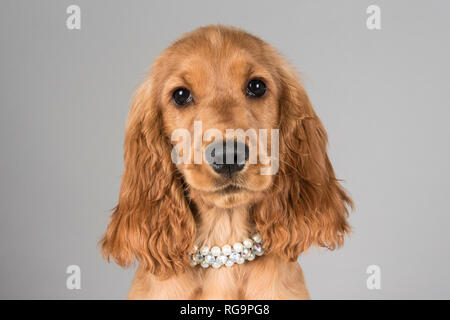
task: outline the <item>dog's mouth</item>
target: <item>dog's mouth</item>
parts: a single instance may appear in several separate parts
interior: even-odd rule
[[[241,192],[245,190],[246,189],[242,187],[237,185],[229,185],[216,191],[217,193],[224,194],[229,194]]]

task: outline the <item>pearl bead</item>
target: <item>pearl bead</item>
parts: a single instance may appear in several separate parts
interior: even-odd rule
[[[240,254],[238,253],[233,251],[230,255],[229,257],[229,261],[230,260],[234,262],[238,260],[240,256]]]
[[[251,252],[251,250],[245,247],[244,247],[241,253],[241,254],[245,259]]]
[[[215,256],[219,256],[221,253],[221,249],[217,246],[215,246],[211,248],[211,253]]]
[[[260,256],[264,253],[264,251],[261,244],[259,243],[255,243],[253,246],[252,251],[255,255]]]
[[[205,259],[206,262],[210,264],[214,263],[215,259],[213,255],[211,254],[207,254],[204,259]]]
[[[204,260],[201,264],[202,267],[204,268],[208,268],[209,267],[209,263],[208,263],[205,261]]]
[[[241,252],[243,248],[243,246],[240,242],[236,242],[233,246],[233,249],[237,252]]]
[[[209,253],[209,248],[208,246],[204,246],[200,249],[200,253],[205,256]]]
[[[252,253],[250,254],[249,255],[247,258],[248,261],[253,261],[255,259],[255,255]]]
[[[258,243],[262,241],[261,235],[258,233],[253,236],[253,240]]]
[[[193,255],[193,260],[197,263],[199,263],[203,261],[203,256],[199,253],[197,253]]]
[[[243,243],[244,247],[249,248],[251,248],[253,244],[253,241],[250,239],[248,238],[244,240]]]
[[[215,262],[212,264],[213,268],[217,268],[216,269],[222,266],[221,265],[220,263],[216,261],[217,262]]]
[[[237,259],[237,263],[239,264],[243,264],[245,261],[245,259],[241,256]]]
[[[223,255],[219,255],[216,259],[216,261],[222,264],[225,264],[226,263],[228,259],[227,256]]]
[[[233,261],[229,259],[228,259],[225,264],[227,267],[230,267],[234,265],[234,261]]]
[[[232,251],[232,249],[230,245],[224,245],[222,248],[222,253],[225,255],[230,255]]]

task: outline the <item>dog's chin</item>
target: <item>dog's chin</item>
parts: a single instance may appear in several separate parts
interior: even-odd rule
[[[252,197],[252,193],[246,190],[235,190],[237,191],[223,192],[215,192],[205,195],[205,199],[212,204],[220,208],[227,208],[227,209],[236,207],[243,206],[251,202]]]
[[[208,192],[202,192],[202,196],[204,200],[210,204],[219,208],[228,209],[237,208],[235,207],[245,206],[256,201],[262,197],[262,192],[257,192],[246,189],[239,187],[234,186],[230,186],[216,191]]]
[[[225,209],[230,209],[238,207],[251,205],[251,204],[262,200],[266,192],[271,186],[273,182],[271,176],[250,175],[245,179],[246,183],[245,185],[240,184],[236,179],[225,181],[218,181],[206,175],[192,174],[192,171],[187,171],[184,175],[184,180],[191,190],[190,194],[193,200],[198,199],[212,206]],[[218,184],[222,186],[217,187]]]

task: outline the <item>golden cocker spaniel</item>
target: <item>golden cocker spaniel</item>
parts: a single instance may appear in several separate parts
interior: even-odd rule
[[[221,26],[207,26],[195,30],[176,41],[157,58],[148,77],[137,90],[128,118],[124,147],[124,170],[118,203],[101,243],[104,257],[112,257],[120,266],[129,266],[137,261],[139,265],[128,297],[140,299],[307,299],[309,296],[297,258],[313,244],[333,249],[342,244],[350,229],[347,219],[352,203],[336,178],[326,150],[327,135],[294,71],[271,46],[256,37],[236,28]],[[270,155],[270,161],[258,161],[258,156]],[[174,132],[181,132],[184,139],[174,139]],[[187,142],[187,148],[179,149],[179,141]],[[271,166],[272,172],[263,171]]]

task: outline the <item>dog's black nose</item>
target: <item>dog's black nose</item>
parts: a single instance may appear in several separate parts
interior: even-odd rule
[[[249,157],[249,150],[248,146],[244,143],[236,141],[222,141],[210,143],[206,149],[205,156],[207,161],[211,166],[217,173],[231,176],[234,173],[240,171],[245,167],[245,163]]]

